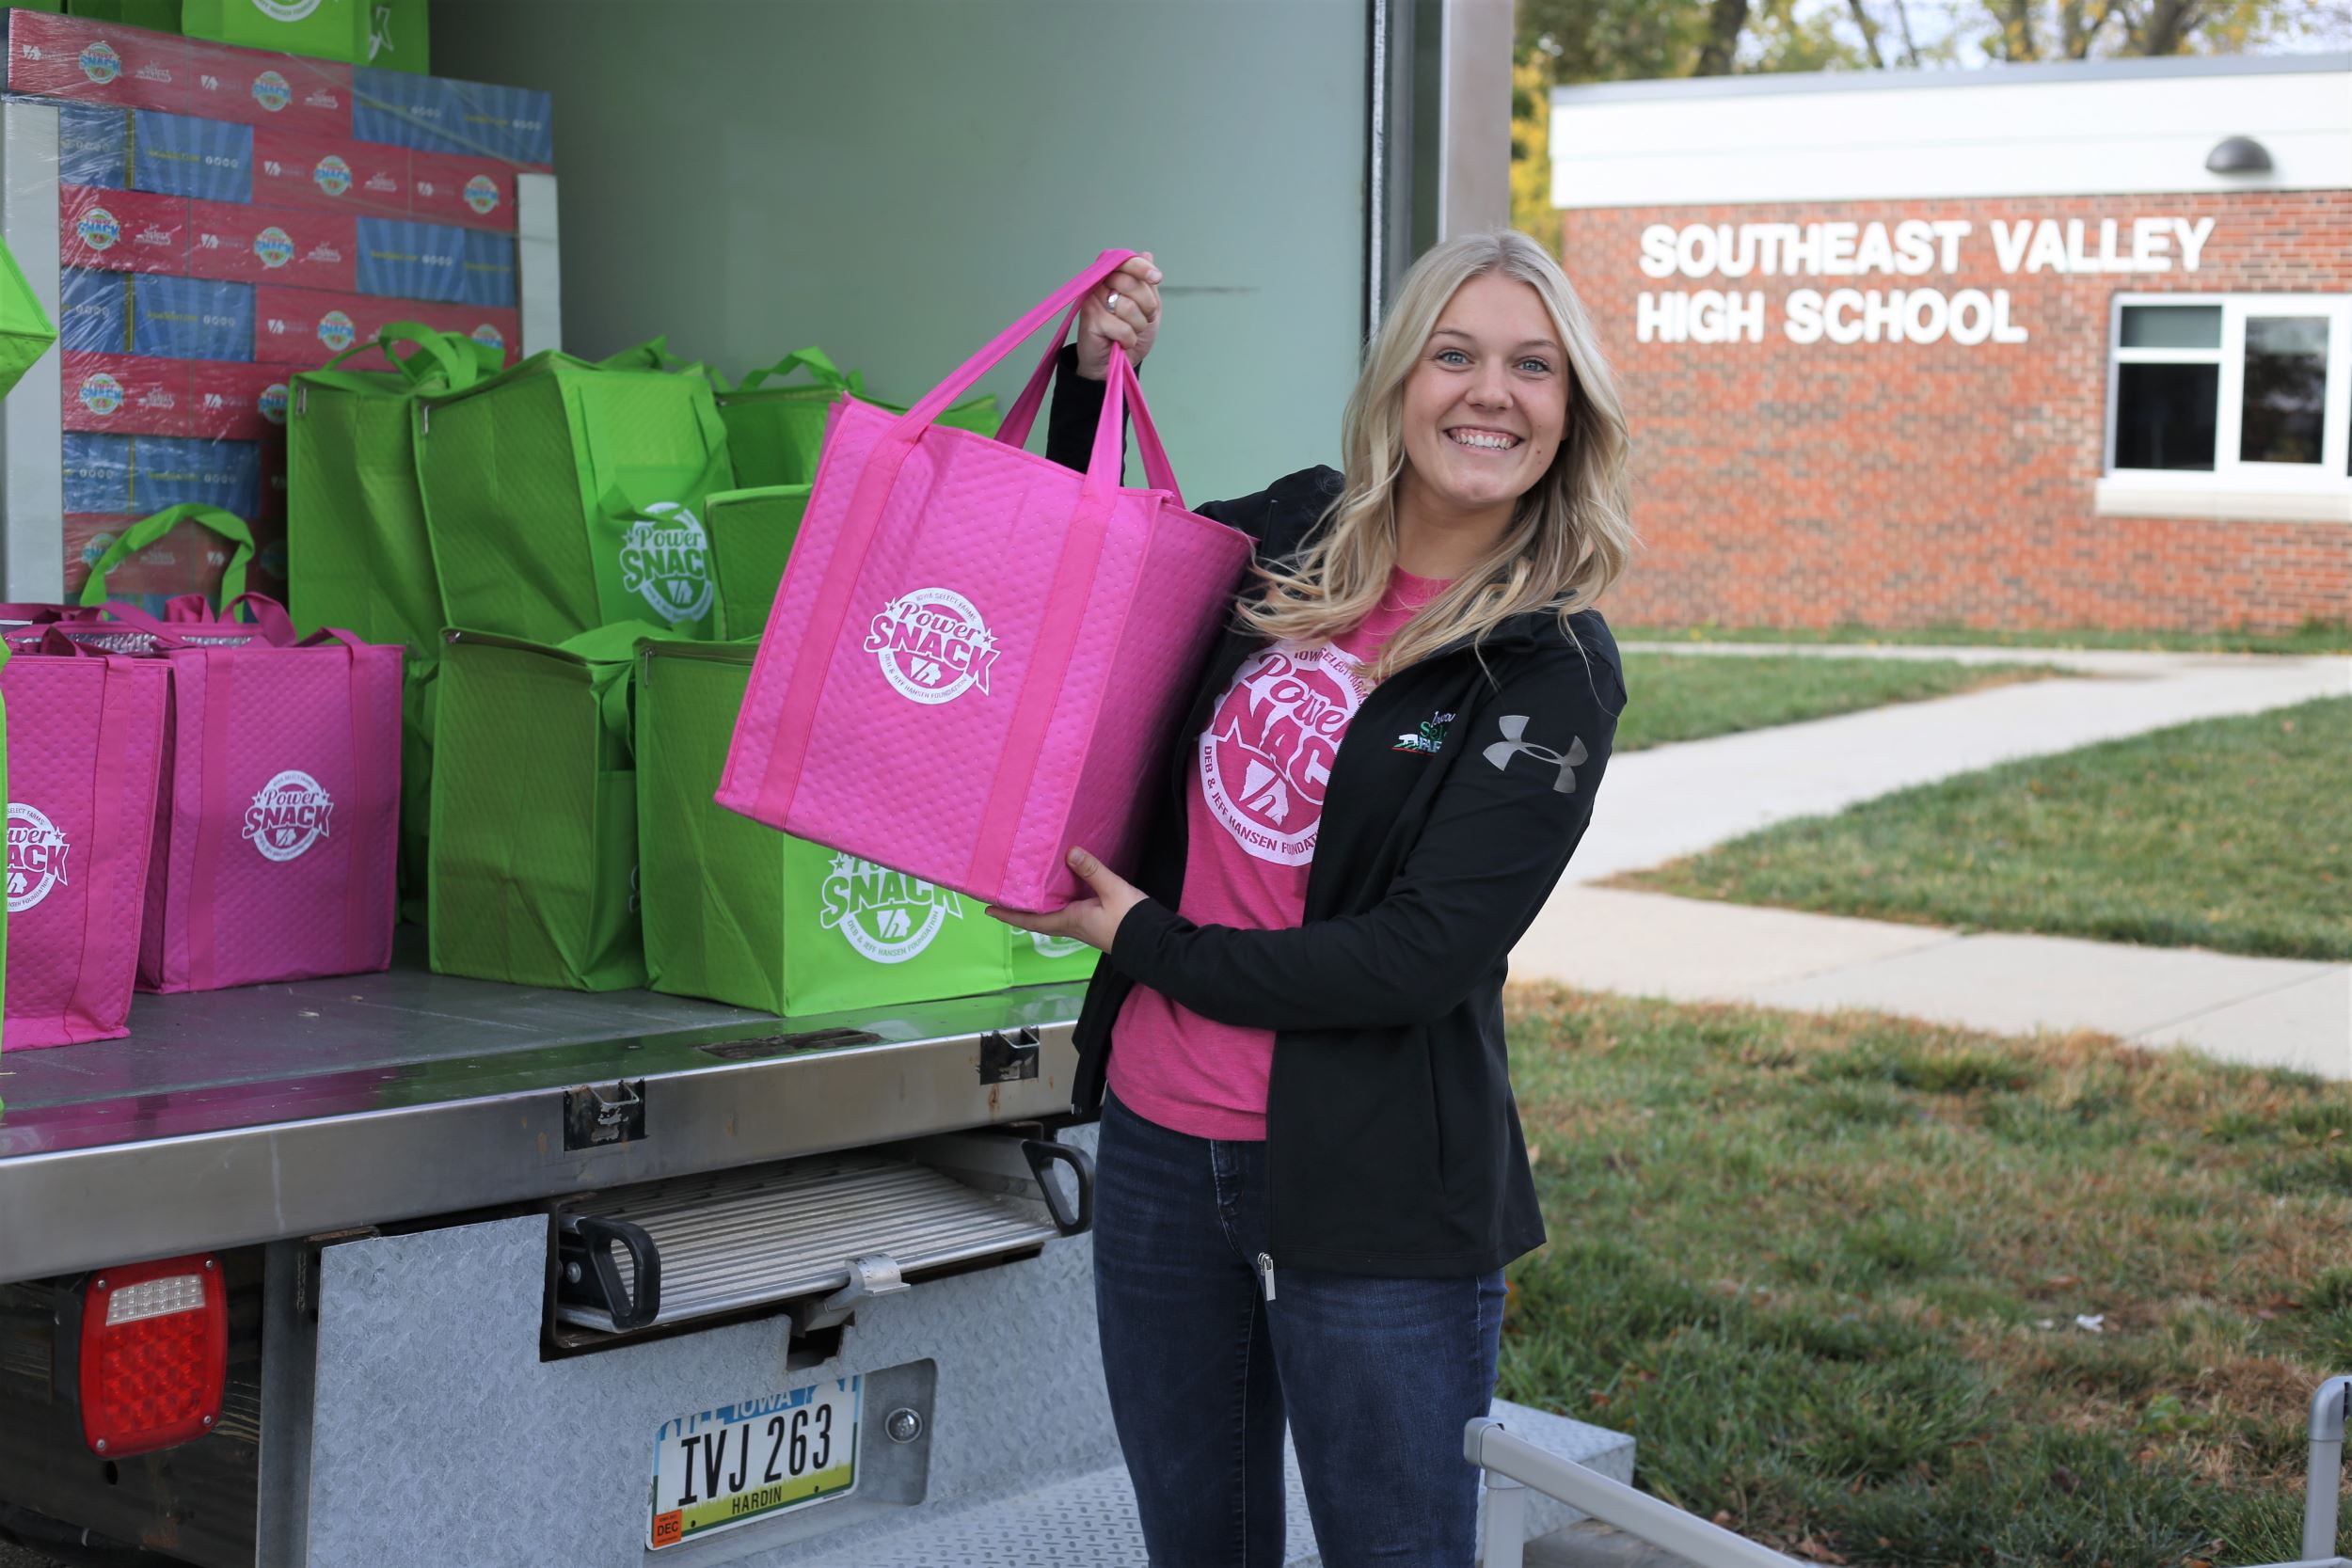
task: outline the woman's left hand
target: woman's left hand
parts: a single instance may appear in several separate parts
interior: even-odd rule
[[[1129,911],[1148,897],[1143,892],[1117,875],[1084,848],[1073,847],[1067,858],[1071,869],[1086,883],[1093,896],[1083,897],[1052,913],[1036,913],[989,906],[984,912],[1006,924],[1037,934],[1079,941],[1106,954],[1111,950],[1119,927]]]

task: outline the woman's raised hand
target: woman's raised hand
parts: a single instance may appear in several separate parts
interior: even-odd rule
[[[1082,304],[1076,336],[1078,374],[1088,379],[1102,380],[1106,375],[1110,347],[1114,342],[1123,348],[1132,362],[1140,365],[1155,341],[1161,315],[1161,300],[1157,286],[1162,276],[1148,252],[1133,256]]]
[[[985,907],[985,913],[1009,925],[1037,934],[1079,941],[1106,954],[1112,950],[1118,929],[1129,911],[1146,898],[1144,892],[1123,879],[1081,847],[1069,850],[1066,863],[1087,885],[1089,895],[1050,914],[1017,911],[993,906]]]

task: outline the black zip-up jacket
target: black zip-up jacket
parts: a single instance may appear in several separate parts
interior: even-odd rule
[[[1544,905],[1587,826],[1625,698],[1618,651],[1599,613],[1575,615],[1573,638],[1554,612],[1515,616],[1473,651],[1466,640],[1395,673],[1365,697],[1332,763],[1300,927],[1265,931],[1194,924],[1181,915],[1194,747],[1171,743],[1133,880],[1150,898],[1131,909],[1089,989],[1075,1034],[1080,1058],[1073,1109],[1089,1117],[1100,1108],[1114,1022],[1131,988],[1142,983],[1208,1019],[1276,1032],[1266,1114],[1269,1251],[1275,1266],[1392,1277],[1481,1275],[1541,1244],[1546,1238],[1508,1078],[1501,994],[1510,950]],[[1259,494],[1196,509],[1253,537],[1260,559],[1283,559],[1308,541],[1342,480],[1333,469],[1293,473]],[[1102,384],[1079,378],[1066,348],[1052,406],[1048,455],[1083,469],[1101,406]],[[1213,647],[1176,737],[1197,736],[1240,664],[1263,642],[1229,625]]]

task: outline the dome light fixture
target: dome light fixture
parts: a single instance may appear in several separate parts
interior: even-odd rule
[[[2233,135],[2217,144],[2208,154],[2204,166],[2211,172],[2227,175],[2269,173],[2274,166],[2265,148],[2251,137]]]

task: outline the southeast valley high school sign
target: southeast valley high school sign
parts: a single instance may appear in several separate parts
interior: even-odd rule
[[[1653,278],[1951,276],[1960,272],[1963,245],[1977,235],[1971,219],[1913,219],[1885,223],[1833,222],[1650,225],[1641,232],[1641,271]],[[2011,321],[2009,290],[1920,288],[1792,288],[1781,298],[1781,330],[1791,342],[2022,343],[2027,329]],[[2002,275],[2196,272],[2216,219],[2155,216],[2098,220],[2094,230],[2083,218],[1991,220],[1988,233],[1994,260]],[[1768,324],[1765,290],[1708,289],[1639,293],[1636,336],[1641,342],[1762,342]]]

